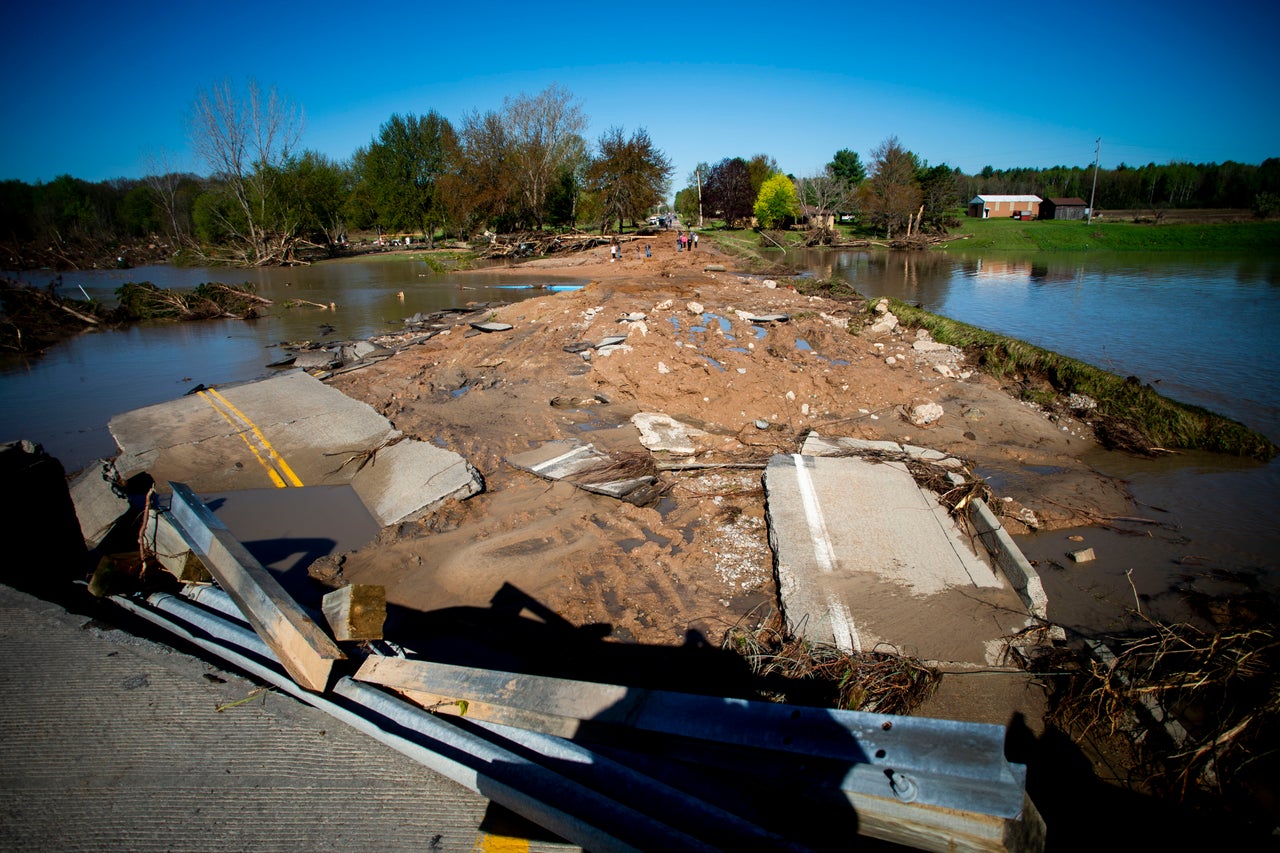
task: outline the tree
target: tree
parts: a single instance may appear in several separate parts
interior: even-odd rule
[[[854,209],[855,191],[847,181],[836,176],[832,165],[828,164],[822,171],[812,177],[802,178],[797,182],[797,191],[799,203],[812,208],[818,217],[824,221],[827,216]]]
[[[700,204],[698,189],[694,186],[680,190],[675,194],[674,204],[675,210],[681,220],[690,223],[698,221]]]
[[[859,188],[859,200],[861,208],[875,227],[885,229],[887,239],[896,231],[904,231],[921,204],[921,193],[916,175],[919,168],[918,157],[903,147],[896,136],[890,136],[871,153],[871,175]]]
[[[943,163],[931,168],[927,167],[922,168],[917,176],[920,186],[923,209],[922,224],[939,233],[945,233],[947,228],[960,224],[952,216],[952,210],[961,203],[956,171]]]
[[[189,131],[194,152],[211,168],[219,190],[226,194],[230,204],[206,204],[205,214],[223,217],[219,228],[233,244],[238,260],[256,265],[289,261],[296,235],[267,217],[280,166],[290,157],[301,136],[302,112],[271,89],[264,94],[252,79],[242,95],[225,81],[198,92],[189,119]]]
[[[278,221],[292,222],[301,238],[322,243],[330,254],[334,254],[346,235],[346,219],[345,212],[353,181],[350,171],[317,152],[306,151],[300,156],[291,158],[283,165],[277,182],[278,190],[274,202],[278,207],[274,217]]]
[[[603,133],[598,142],[598,153],[586,170],[586,187],[599,197],[601,205],[601,233],[616,219],[621,227],[625,218],[635,222],[645,216],[650,208],[658,204],[664,196],[673,170],[669,160],[654,146],[645,129],[639,129],[628,138],[622,128],[614,127]]]
[[[777,162],[773,157],[765,154],[755,154],[747,162],[747,167],[750,177],[751,196],[753,200],[758,196],[766,180],[780,172]]]
[[[500,231],[512,230],[516,221],[515,208],[517,203],[518,185],[514,163],[513,146],[505,123],[499,113],[490,111],[483,114],[474,112],[464,117],[461,132],[461,179],[457,188],[461,193],[453,197],[450,219],[456,226],[469,228],[482,221]]]
[[[550,186],[581,145],[581,134],[588,123],[579,103],[567,89],[554,84],[535,96],[521,95],[504,101],[504,121],[511,160],[518,183],[523,211],[539,229],[543,226],[546,196]]]
[[[774,228],[789,218],[793,218],[799,215],[800,211],[794,183],[785,175],[778,173],[765,180],[752,209],[761,228]]]
[[[728,227],[735,227],[750,217],[755,197],[751,187],[750,175],[747,162],[741,158],[725,158],[712,167],[707,176],[703,191],[704,210],[712,211],[719,214]]]
[[[842,149],[833,154],[833,160],[826,166],[831,176],[845,185],[846,189],[851,195],[866,178],[866,172],[858,154],[850,149]]]
[[[443,223],[445,217],[440,197],[440,181],[444,175],[456,168],[458,153],[458,141],[452,125],[434,110],[423,116],[393,114],[381,127],[377,138],[371,142],[364,156],[362,177],[369,197],[377,212],[377,221],[384,227],[397,230],[412,230],[424,234],[431,246],[436,228]]]

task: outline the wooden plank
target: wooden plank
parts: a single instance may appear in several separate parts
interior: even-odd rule
[[[326,689],[333,663],[346,657],[337,646],[288,594],[270,572],[254,558],[185,483],[169,482],[172,489],[171,518],[193,551],[234,602],[294,680],[307,689],[319,692]]]
[[[351,584],[324,595],[322,602],[322,610],[335,639],[339,641],[382,640],[386,613],[386,595],[384,586],[367,584]]]

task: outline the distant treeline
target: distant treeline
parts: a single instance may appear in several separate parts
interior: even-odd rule
[[[1233,162],[1198,164],[1175,162],[1132,167],[1122,164],[1113,169],[1098,169],[1095,206],[1100,209],[1231,208],[1251,209],[1263,216],[1280,212],[1280,158],[1267,158],[1260,166]],[[1000,170],[988,166],[974,176],[956,174],[963,202],[979,194],[1035,194],[1045,197],[1076,197],[1089,201],[1093,191],[1094,167],[1015,168]]]
[[[467,114],[456,125],[437,113],[392,115],[349,160],[339,162],[301,147],[299,118],[291,106],[251,85],[245,97],[227,86],[201,92],[193,113],[193,144],[210,175],[175,172],[92,183],[65,174],[49,182],[0,181],[0,264],[16,269],[156,261],[183,253],[193,260],[254,265],[296,262],[301,254],[337,254],[347,244],[348,232],[424,236],[429,246],[436,234],[468,239],[483,233],[585,227],[601,229],[644,222],[671,190],[671,163],[642,127],[629,135],[613,127],[592,144],[581,136],[588,120],[575,96],[558,86],[505,100],[502,109]],[[1019,194],[1094,199],[1097,209],[1244,208],[1266,217],[1280,212],[1280,157],[1257,164],[1175,162],[1097,171],[1092,166],[997,169],[988,166],[973,176],[942,163],[931,167],[892,136],[873,151],[865,167],[857,153],[843,148],[818,175],[793,180],[799,204],[825,214],[847,214],[887,235],[914,230],[944,231],[956,225],[955,213],[977,194]],[[732,224],[750,223],[766,181],[782,172],[772,155],[700,163],[676,195],[675,207],[688,222],[706,214]]]

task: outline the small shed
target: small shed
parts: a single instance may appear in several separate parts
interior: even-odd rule
[[[835,227],[835,214],[821,211],[818,207],[811,205],[801,205],[801,220],[810,227],[831,229]]]
[[[979,218],[1008,218],[1031,219],[1038,217],[1040,205],[1042,201],[1040,197],[1035,195],[980,195],[974,197],[968,204],[968,215]]]
[[[1048,198],[1043,201],[1040,210],[1040,217],[1046,219],[1071,220],[1081,220],[1086,218],[1088,213],[1088,203],[1082,199],[1075,197],[1066,197],[1064,198]]]

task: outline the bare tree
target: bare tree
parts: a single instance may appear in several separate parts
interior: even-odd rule
[[[192,180],[192,176],[184,175],[175,170],[171,163],[168,152],[161,150],[145,158],[144,167],[146,174],[143,180],[153,193],[164,214],[166,232],[173,247],[183,246],[189,239],[189,230],[186,226],[190,216],[190,208],[184,205],[180,190],[184,182]]]
[[[274,87],[263,93],[255,81],[250,80],[243,95],[226,80],[198,93],[188,120],[192,146],[198,157],[205,162],[234,202],[230,207],[237,215],[221,215],[221,226],[240,244],[243,262],[258,265],[289,260],[296,231],[296,223],[271,221],[270,211],[276,178],[299,142],[302,128],[301,110],[278,95]]]
[[[797,182],[797,193],[801,204],[809,208],[822,222],[829,216],[834,216],[853,207],[854,190],[848,182],[837,176],[829,164],[818,173],[810,177],[800,178]]]
[[[522,95],[504,100],[504,116],[513,164],[519,183],[523,207],[539,229],[543,226],[548,187],[581,146],[581,135],[588,122],[577,99],[566,89],[555,83],[535,96]]]

